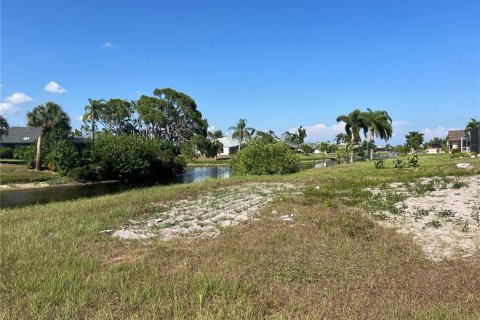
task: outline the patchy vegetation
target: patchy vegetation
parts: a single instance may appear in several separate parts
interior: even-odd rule
[[[385,190],[394,183],[412,188],[412,194],[389,191],[388,201],[379,203],[388,209],[414,195],[448,190],[454,181],[465,181],[472,188],[469,176],[480,175],[479,159],[465,159],[472,165],[467,169],[456,168],[456,160],[447,156],[420,156],[422,164],[417,170],[394,169],[390,159],[385,160],[387,168],[377,171],[370,162],[337,165],[329,168],[307,170],[291,175],[242,177],[196,184],[155,187],[95,198],[12,209],[3,209],[0,214],[0,318],[143,318],[206,319],[228,318],[237,319],[293,318],[366,319],[474,319],[480,317],[480,256],[478,251],[466,258],[435,261],[427,259],[423,250],[412,237],[381,226],[372,219],[364,208],[370,201],[373,189]],[[287,194],[271,202],[258,212],[258,220],[240,223],[234,227],[221,229],[216,237],[163,240],[156,238],[145,241],[123,241],[99,232],[116,226],[120,227],[129,219],[142,221],[160,210],[151,203],[173,204],[239,187],[248,183],[289,183],[305,189],[303,195]],[[446,217],[437,217],[437,209],[425,208],[428,214],[415,208],[421,222],[437,219],[445,225]],[[472,220],[480,220],[480,206],[472,204]],[[435,178],[434,191],[428,191],[431,178]],[[278,217],[294,215],[293,221],[284,221]],[[399,212],[415,209],[407,203],[408,208],[398,208]],[[417,189],[413,183],[425,178]],[[475,226],[471,221],[469,233]]]

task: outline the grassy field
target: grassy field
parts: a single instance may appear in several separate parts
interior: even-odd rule
[[[67,178],[61,177],[57,174],[53,173],[49,171],[37,171],[29,169],[26,165],[22,164],[14,164],[0,163],[0,184],[13,184],[18,183],[41,182],[56,182],[69,180]]]
[[[413,181],[420,177],[480,174],[480,159],[452,159],[448,156],[420,157],[421,168],[393,170],[392,159],[386,160],[387,169],[375,170],[372,162],[337,165],[329,168],[308,170],[285,176],[235,178],[195,184],[147,188],[108,196],[14,209],[3,209],[0,214],[0,319],[34,318],[143,319],[282,319],[291,318],[314,319],[480,319],[480,254],[468,259],[433,262],[425,258],[421,250],[410,238],[381,227],[368,216],[364,208],[370,197],[365,188],[396,181]],[[155,211],[152,202],[168,203],[199,196],[228,186],[256,182],[288,182],[303,187],[303,194],[283,197],[264,208],[258,220],[223,230],[221,235],[215,238],[165,241],[120,241],[100,233],[101,230],[118,228],[129,219],[147,217]],[[285,223],[272,216],[272,209],[284,214],[293,212],[298,220],[294,223]],[[457,162],[471,162],[471,169],[456,169]]]

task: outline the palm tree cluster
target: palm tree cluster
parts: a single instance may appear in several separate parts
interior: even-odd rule
[[[341,115],[337,117],[337,122],[345,122],[345,130],[347,135],[350,139],[349,143],[352,147],[361,141],[360,133],[362,130],[366,139],[368,134],[368,150],[369,158],[373,159],[373,142],[375,137],[387,141],[391,138],[393,133],[392,120],[388,113],[383,110],[374,111],[369,108],[368,107],[366,112],[356,109],[351,112],[347,115]],[[350,154],[350,162],[353,162],[353,147]]]

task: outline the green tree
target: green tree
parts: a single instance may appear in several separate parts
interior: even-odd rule
[[[213,140],[221,138],[224,136],[223,132],[221,130],[217,130],[213,132],[208,132],[208,137]]]
[[[405,136],[406,140],[406,144],[410,149],[412,154],[415,151],[413,150],[418,150],[423,143],[424,139],[424,134],[417,131],[411,131]]]
[[[392,119],[386,111],[382,110],[374,111],[367,107],[367,112],[364,113],[364,117],[366,121],[368,127],[369,137],[369,141],[367,145],[368,156],[371,161],[373,158],[373,145],[374,137],[379,138],[387,142],[392,136],[393,131],[392,126]]]
[[[347,134],[343,133],[339,133],[335,136],[335,140],[337,145],[341,143],[345,143],[349,142],[350,138]]]
[[[132,118],[131,118],[134,111],[132,103],[126,100],[118,99],[111,99],[104,103],[100,103],[98,111],[98,120],[103,126],[106,131],[117,135],[131,131],[132,123],[131,125]]]
[[[251,132],[255,130],[255,129],[247,127],[247,120],[245,119],[240,119],[237,123],[237,125],[229,128],[229,130],[233,130],[232,138],[240,140],[239,141],[239,150],[240,150],[244,141],[249,139],[251,136]]]
[[[480,121],[473,118],[472,118],[468,124],[466,125],[465,130],[464,129],[465,134],[469,134],[472,129],[478,126],[480,126]]]
[[[6,119],[2,116],[0,116],[0,142],[2,138],[3,137],[8,135],[9,128],[9,125]]]
[[[84,107],[85,111],[85,113],[83,117],[83,120],[85,124],[89,124],[90,125],[86,127],[89,129],[91,136],[92,143],[95,137],[95,132],[97,128],[96,123],[98,121],[99,115],[105,107],[105,105],[106,101],[102,99],[97,100],[88,98],[89,103],[90,104]]]
[[[341,121],[345,123],[345,130],[350,139],[351,148],[347,148],[350,150],[350,162],[353,162],[353,147],[356,142],[360,142],[360,130],[363,130],[365,136],[369,129],[368,126],[368,122],[365,116],[365,114],[358,109],[356,109],[347,115],[341,115],[337,117],[337,122]]]
[[[285,142],[296,144],[298,144],[299,145],[304,143],[304,140],[307,136],[306,130],[302,127],[304,126],[300,126],[297,130],[297,132],[295,133],[291,133],[288,131],[284,132],[282,136]]]
[[[42,140],[46,134],[55,129],[61,127],[70,129],[70,121],[69,117],[63,110],[60,105],[53,102],[46,102],[45,104],[37,106],[31,111],[27,113],[27,117],[28,125],[34,127],[38,127],[42,128],[42,129],[37,141],[35,169],[40,171],[41,167],[41,154]]]
[[[145,126],[142,130],[143,135],[150,137],[155,137],[173,142],[175,146],[179,146],[183,143],[190,143],[191,139],[196,135],[207,136],[208,123],[206,119],[202,119],[202,115],[193,99],[184,93],[176,91],[170,88],[156,89],[154,91],[155,97],[143,96],[136,102],[136,109]]]

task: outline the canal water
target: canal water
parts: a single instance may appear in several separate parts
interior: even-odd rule
[[[227,166],[188,166],[184,173],[167,181],[159,182],[141,182],[129,183],[121,182],[80,185],[51,187],[27,190],[11,191],[6,191],[0,192],[0,208],[18,207],[35,204],[69,200],[74,199],[91,197],[120,192],[132,189],[158,185],[164,185],[178,183],[194,183],[203,181],[207,179],[225,179],[230,177],[232,173],[232,169]],[[328,159],[326,162],[305,162],[301,164],[301,169],[322,168],[334,163]]]

